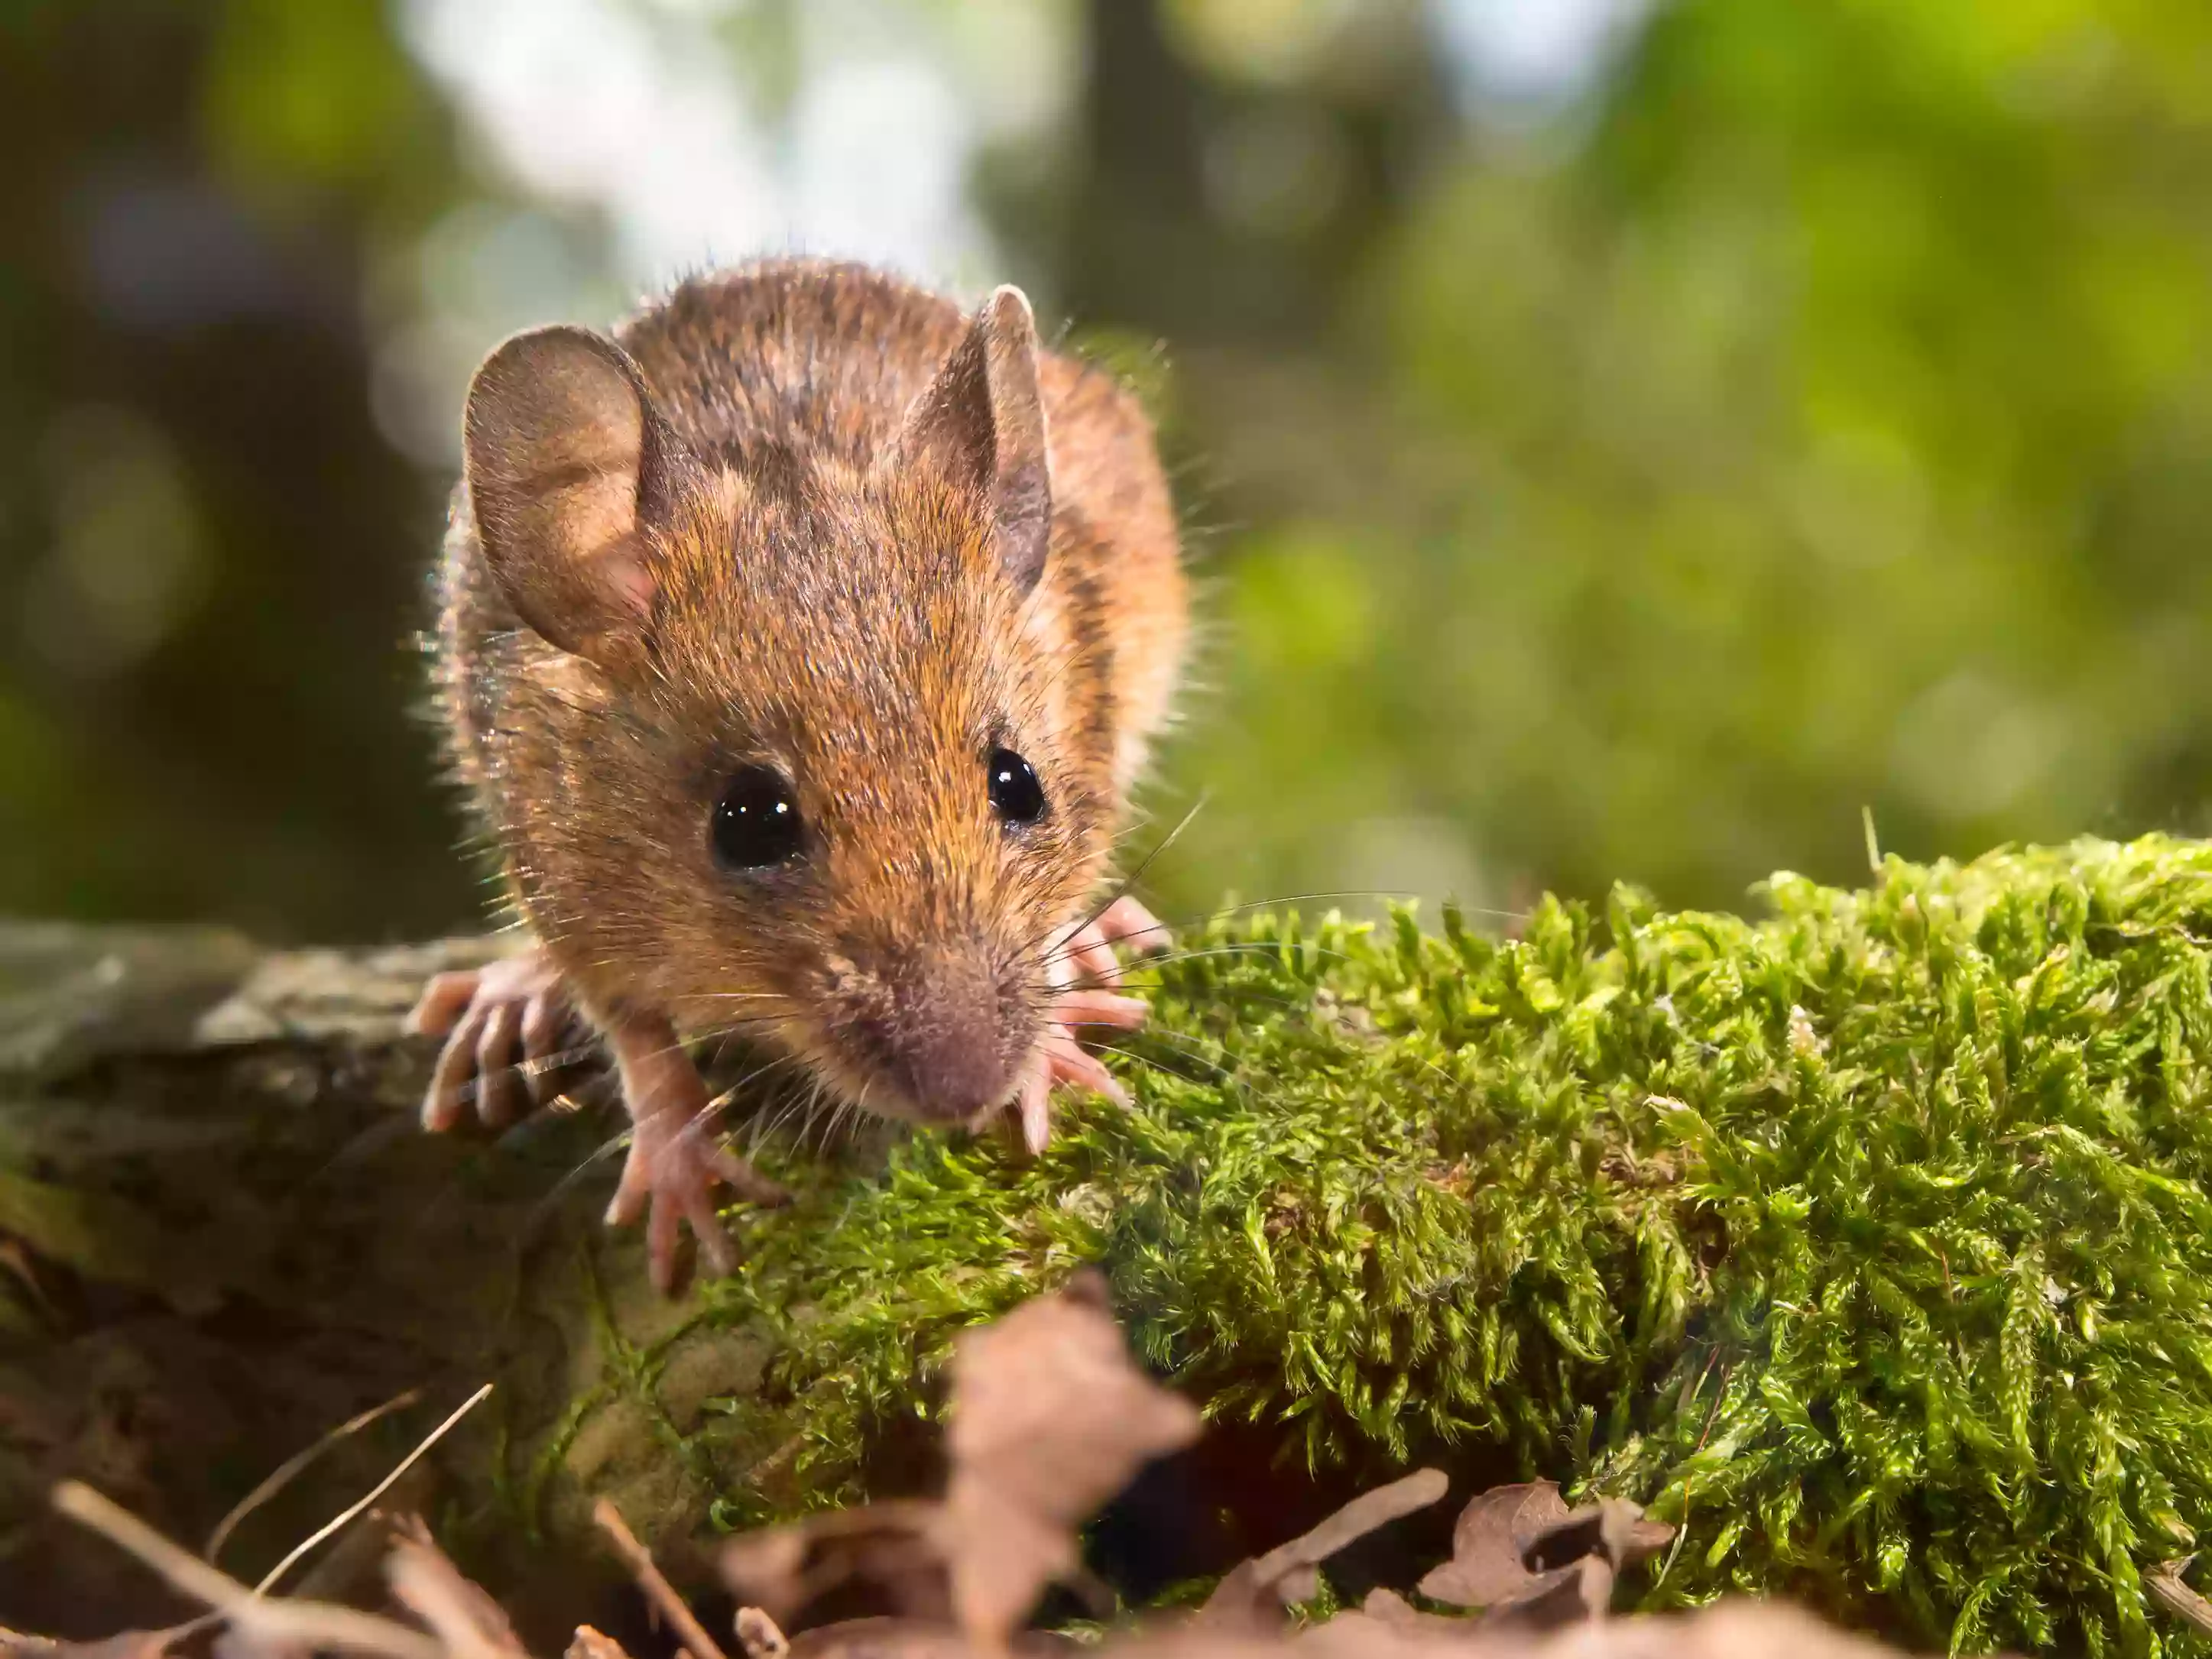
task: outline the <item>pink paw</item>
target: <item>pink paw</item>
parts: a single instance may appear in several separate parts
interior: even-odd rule
[[[1031,1152],[1041,1152],[1050,1139],[1050,1094],[1061,1084],[1097,1093],[1126,1109],[1130,1097],[1099,1060],[1082,1047],[1077,1033],[1086,1027],[1131,1030],[1142,1025],[1148,1010],[1142,1000],[1113,994],[1121,981],[1121,965],[1112,946],[1127,942],[1142,953],[1163,948],[1169,940],[1165,927],[1136,900],[1124,894],[1051,955],[1054,980],[1061,986],[1045,1036],[1014,1099],[1024,1142]],[[1085,975],[1096,982],[1093,988],[1069,989]]]
[[[664,1020],[634,1019],[615,1028],[612,1038],[633,1121],[632,1139],[618,1188],[606,1215],[610,1225],[629,1225],[645,1219],[650,1276],[656,1289],[671,1295],[680,1286],[678,1255],[682,1224],[688,1221],[711,1272],[724,1275],[735,1270],[737,1257],[718,1214],[715,1188],[724,1184],[738,1197],[769,1207],[788,1202],[788,1192],[712,1137],[713,1104],[696,1068]]]
[[[453,1128],[474,1108],[476,1116],[486,1127],[502,1128],[558,1097],[586,1051],[574,1046],[586,1038],[586,1030],[564,994],[558,974],[535,948],[477,969],[437,974],[429,981],[406,1021],[413,1033],[446,1037],[423,1106],[423,1124],[433,1132]]]

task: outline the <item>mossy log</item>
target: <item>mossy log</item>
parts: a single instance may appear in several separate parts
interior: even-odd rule
[[[789,1210],[732,1216],[745,1266],[672,1306],[647,1295],[633,1243],[595,1227],[607,1179],[584,1165],[611,1121],[556,1114],[491,1145],[428,1139],[412,1128],[428,1055],[397,1028],[422,974],[474,945],[356,956],[264,956],[228,938],[15,930],[0,945],[13,1000],[0,1025],[0,1231],[8,1234],[1,1584],[63,1585],[85,1553],[36,1518],[43,1481],[78,1472],[189,1540],[271,1467],[351,1412],[416,1384],[431,1401],[348,1444],[321,1486],[270,1506],[232,1546],[244,1566],[273,1558],[483,1379],[501,1389],[441,1454],[433,1517],[518,1583],[532,1561],[569,1563],[584,1497],[609,1491],[674,1554],[708,1529],[913,1484],[950,1335],[1093,1262],[1105,1269],[1139,1350],[1218,1420],[1198,1462],[1094,1540],[1103,1556],[1188,1565],[1212,1546],[1161,1547],[1193,1507],[1229,1515],[1221,1553],[1270,1541],[1347,1485],[1436,1460],[1468,1486],[1524,1476],[1632,1497],[1685,1530],[1638,1593],[1657,1607],[1738,1589],[1790,1594],[1849,1622],[1974,1649],[2197,1649],[2143,1587],[2212,1521],[2212,846],[2150,837],[1921,867],[1888,860],[1858,893],[1775,878],[1763,920],[1665,912],[1623,889],[1598,914],[1547,900],[1505,939],[1445,915],[1440,933],[1232,914],[1146,971],[1155,1018],[1116,1060],[1137,1104],[1078,1106],[1041,1160],[997,1140],[918,1137],[827,1156],[770,1128],[761,1157],[799,1195]]]

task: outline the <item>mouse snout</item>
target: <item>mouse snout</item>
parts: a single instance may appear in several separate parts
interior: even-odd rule
[[[923,1121],[964,1121],[1006,1099],[1015,1085],[1016,1044],[1010,1040],[1010,1021],[998,981],[978,949],[936,948],[906,952],[884,959],[868,976],[850,1028],[868,1070],[883,1076]]]

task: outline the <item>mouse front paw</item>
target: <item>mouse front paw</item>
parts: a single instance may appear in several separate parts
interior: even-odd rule
[[[1165,926],[1134,897],[1123,894],[1064,940],[1049,956],[1054,981],[1060,985],[1044,1036],[1013,1100],[1024,1143],[1032,1153],[1041,1152],[1050,1139],[1050,1096],[1060,1085],[1098,1094],[1126,1109],[1131,1097],[1098,1058],[1082,1045],[1081,1033],[1099,1029],[1132,1030],[1143,1024],[1148,1010],[1142,1000],[1114,994],[1123,975],[1114,946],[1120,943],[1143,955],[1164,948],[1170,939]],[[1066,988],[1085,978],[1091,982],[1089,988]]]
[[[714,1138],[712,1103],[696,1068],[664,1020],[632,1019],[617,1026],[612,1036],[634,1129],[620,1183],[605,1217],[610,1225],[629,1225],[645,1220],[649,1273],[656,1290],[672,1295],[680,1287],[679,1259],[682,1225],[688,1221],[710,1271],[721,1276],[735,1271],[738,1257],[718,1214],[716,1188],[725,1187],[738,1198],[771,1208],[789,1201],[787,1191]]]
[[[1104,1097],[1117,1106],[1128,1106],[1128,1094],[1102,1060],[1082,1045],[1084,1030],[1133,1030],[1144,1024],[1144,1001],[1115,994],[1112,988],[1121,983],[1121,957],[1115,955],[1115,945],[1126,945],[1140,956],[1167,948],[1167,926],[1126,893],[1061,941],[1048,957],[1054,982],[1060,987],[1042,1041],[1012,1103],[1022,1124],[1022,1139],[1031,1152],[1042,1152],[1053,1137],[1053,1091],[1062,1085]],[[1088,979],[1087,988],[1067,988]]]
[[[1099,1095],[1126,1109],[1132,1097],[1099,1059],[1083,1046],[1078,1032],[1096,1029],[1133,1030],[1142,1025],[1148,1012],[1144,1001],[1099,988],[1065,992],[1057,998],[1044,1036],[1016,1095],[1014,1103],[1025,1145],[1032,1153],[1042,1152],[1050,1139],[1050,1096],[1060,1085]]]
[[[487,1128],[505,1128],[532,1109],[549,1104],[573,1081],[578,1063],[587,1056],[589,1031],[566,994],[560,976],[540,949],[533,948],[476,969],[437,974],[428,983],[406,1022],[409,1032],[445,1037],[422,1111],[426,1128],[447,1131],[471,1114]]]
[[[682,1126],[666,1127],[659,1117],[637,1121],[618,1190],[606,1213],[609,1224],[627,1226],[645,1219],[649,1273],[655,1288],[672,1295],[680,1287],[679,1255],[681,1224],[688,1221],[710,1272],[725,1276],[736,1270],[738,1256],[718,1213],[718,1187],[726,1187],[737,1196],[768,1206],[788,1201],[788,1192],[756,1170],[739,1155],[711,1141],[703,1133],[704,1123],[696,1117]]]

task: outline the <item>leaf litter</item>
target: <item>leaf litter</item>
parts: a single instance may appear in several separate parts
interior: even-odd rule
[[[1146,1376],[1132,1360],[1100,1277],[1090,1273],[963,1335],[955,1347],[944,1497],[867,1504],[738,1536],[721,1547],[719,1575],[742,1601],[732,1634],[744,1659],[1004,1659],[1097,1650],[1114,1659],[1759,1659],[1787,1650],[1793,1659],[1896,1659],[1893,1650],[1779,1604],[1728,1601],[1692,1613],[1611,1617],[1620,1575],[1667,1545],[1674,1531],[1619,1498],[1571,1507],[1550,1481],[1501,1486],[1475,1495],[1457,1516],[1450,1559],[1423,1576],[1414,1592],[1442,1613],[1384,1587],[1356,1607],[1299,1621],[1294,1610],[1316,1599],[1328,1561],[1375,1531],[1443,1500],[1449,1484],[1443,1471],[1426,1468],[1357,1497],[1304,1534],[1237,1565],[1196,1610],[1131,1614],[1091,1638],[1026,1627],[1052,1584],[1084,1584],[1079,1529],[1148,1463],[1194,1444],[1203,1427],[1195,1407]],[[444,1555],[419,1517],[370,1511],[387,1531],[386,1587],[398,1616],[253,1593],[82,1486],[57,1491],[57,1506],[153,1567],[212,1611],[188,1625],[75,1644],[0,1631],[0,1659],[295,1659],[325,1651],[402,1659],[531,1659],[506,1612]],[[664,1659],[721,1659],[722,1650],[612,1509],[603,1503],[598,1519],[673,1641]],[[892,1613],[803,1626],[808,1609],[846,1586],[865,1586],[885,1599]],[[576,1630],[565,1659],[633,1659],[614,1638],[586,1626]]]

